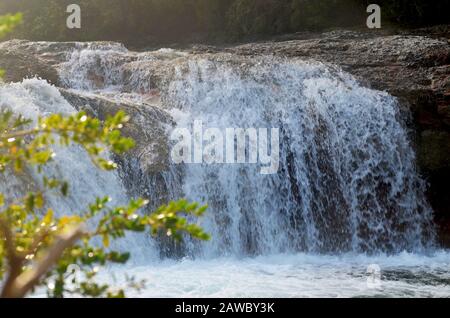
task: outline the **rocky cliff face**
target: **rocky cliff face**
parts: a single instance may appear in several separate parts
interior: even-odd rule
[[[83,95],[73,91],[61,89],[63,96],[78,109],[85,109],[101,118],[121,108],[130,113],[136,122],[132,124],[127,133],[138,140],[138,146],[131,156],[139,159],[139,164],[143,171],[157,173],[164,169],[164,160],[167,156],[167,141],[163,126],[171,124],[170,116],[158,107],[160,85],[166,81],[173,70],[173,65],[188,61],[191,57],[199,55],[225,55],[234,63],[251,63],[253,58],[262,55],[272,55],[288,58],[312,59],[337,65],[354,76],[364,85],[380,90],[385,90],[399,99],[403,108],[411,110],[412,117],[409,123],[417,150],[418,162],[422,174],[429,183],[428,195],[442,229],[441,240],[450,245],[450,70],[450,43],[446,37],[434,38],[422,35],[389,35],[360,33],[348,31],[336,31],[317,35],[299,35],[288,40],[254,43],[222,48],[201,46],[195,46],[185,50],[183,54],[165,55],[151,52],[151,58],[145,59],[145,53],[128,52],[117,60],[124,65],[124,85],[133,85],[133,72],[151,70],[151,87],[147,88],[149,99],[149,106],[143,109],[131,103],[119,104],[103,96],[91,95]],[[39,76],[60,87],[65,87],[58,73],[58,67],[66,60],[73,49],[96,44],[64,43],[36,43],[15,40],[0,43],[0,68],[7,70],[5,81],[19,81],[25,77]],[[92,74],[92,83],[102,87],[106,79],[98,74]],[[142,122],[146,122],[146,127],[155,127],[143,133],[141,127]]]

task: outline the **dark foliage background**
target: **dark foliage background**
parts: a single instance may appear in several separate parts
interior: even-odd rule
[[[0,0],[0,14],[19,11],[24,13],[24,23],[11,37],[27,38],[33,40],[114,40],[136,45],[143,44],[160,44],[174,42],[180,43],[189,42],[219,42],[261,38],[277,34],[304,31],[318,31],[336,27],[365,27],[367,4],[376,3],[382,7],[383,21],[384,27],[417,27],[439,24],[448,24],[450,19],[450,0],[227,0]],[[78,3],[82,8],[82,30],[67,30],[65,23],[67,17],[66,6],[72,3]]]

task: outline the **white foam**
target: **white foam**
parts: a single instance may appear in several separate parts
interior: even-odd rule
[[[401,253],[395,256],[367,256],[360,254],[345,254],[338,256],[299,254],[277,255],[238,259],[234,258],[218,258],[210,260],[185,260],[180,262],[170,261],[159,262],[140,267],[118,269],[113,272],[116,277],[122,277],[123,273],[132,272],[137,280],[146,279],[145,289],[139,292],[128,290],[129,296],[138,297],[179,297],[183,298],[196,297],[250,297],[255,298],[288,297],[447,297],[450,293],[450,271],[450,254],[444,250],[428,256],[417,254]],[[381,268],[381,280],[379,288],[371,288],[368,282],[367,267],[375,263]],[[118,284],[124,283],[119,280]]]

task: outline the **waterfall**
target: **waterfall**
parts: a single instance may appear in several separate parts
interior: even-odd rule
[[[43,173],[39,173],[36,169],[29,169],[20,174],[10,172],[0,175],[0,192],[6,194],[7,198],[19,199],[30,191],[44,190],[46,201],[47,207],[52,208],[59,217],[68,213],[78,214],[89,210],[89,204],[95,203],[95,198],[109,196],[111,199],[110,206],[128,205],[129,200],[122,182],[118,174],[99,170],[92,162],[86,152],[76,145],[65,148],[54,145],[53,149],[55,153],[55,157],[48,165],[43,168]],[[56,87],[49,85],[46,81],[39,79],[26,79],[19,83],[0,85],[0,110],[11,109],[16,114],[35,121],[40,117],[44,117],[54,113],[69,115],[76,112],[75,108],[66,101]],[[151,241],[142,239],[142,236],[134,235],[128,235],[127,240],[114,242],[113,247],[124,251],[129,250],[130,246],[136,245],[138,239],[140,245],[147,247],[147,251],[135,253],[135,261],[141,261],[155,256]],[[65,197],[45,188],[42,179],[43,175],[69,182],[69,195]]]
[[[390,95],[362,87],[350,76],[337,69],[314,62],[288,61],[267,57],[258,58],[237,65],[234,56],[224,56],[220,60],[203,58],[193,59],[177,68],[168,89],[166,102],[183,112],[185,116],[179,116],[178,125],[184,127],[199,119],[208,127],[278,127],[282,130],[280,161],[280,168],[277,174],[267,176],[258,174],[256,167],[237,165],[187,165],[183,191],[189,198],[212,204],[206,225],[214,239],[208,248],[208,253],[259,254],[300,251],[315,252],[398,252],[404,250],[412,251],[429,247],[433,240],[432,213],[424,198],[424,188],[414,165],[415,157],[400,115],[398,102]]]
[[[415,155],[396,99],[388,94],[363,87],[353,77],[337,68],[317,62],[269,57],[245,57],[222,53],[195,55],[169,50],[141,53],[128,52],[122,45],[106,44],[81,45],[67,54],[67,61],[59,66],[61,80],[65,87],[80,93],[109,98],[118,103],[133,103],[141,107],[152,105],[171,115],[175,123],[174,127],[165,127],[168,137],[174,128],[191,128],[195,121],[202,121],[205,128],[278,128],[280,132],[280,160],[277,174],[260,174],[260,164],[168,164],[164,171],[137,173],[137,163],[130,160],[119,174],[105,174],[96,171],[76,149],[65,150],[59,154],[52,171],[57,171],[73,185],[73,202],[53,202],[70,211],[79,211],[78,202],[88,202],[95,196],[111,195],[119,203],[127,200],[129,196],[145,195],[156,201],[157,188],[166,189],[168,200],[183,197],[209,205],[208,214],[200,223],[213,237],[209,243],[188,242],[181,253],[209,257],[228,255],[236,256],[305,252],[311,253],[378,252],[422,251],[434,245],[434,230],[431,210],[424,197],[424,184],[415,167]],[[74,108],[61,95],[57,89],[36,78],[19,83],[1,86],[1,105],[33,117],[53,112],[73,112]],[[130,250],[142,255],[142,247],[134,241],[127,243]],[[143,132],[154,128],[141,123]],[[147,241],[150,250],[155,247]]]

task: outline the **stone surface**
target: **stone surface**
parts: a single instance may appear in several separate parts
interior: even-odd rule
[[[115,114],[120,110],[125,111],[130,117],[130,121],[123,129],[124,136],[133,138],[136,143],[136,147],[129,152],[128,157],[136,159],[140,169],[146,173],[153,173],[163,171],[167,169],[169,152],[169,145],[167,133],[169,127],[172,127],[173,123],[169,114],[155,106],[149,105],[142,106],[124,102],[119,102],[94,94],[83,94],[78,91],[59,89],[64,98],[78,110],[86,111],[89,115],[104,119]]]
[[[20,40],[13,40],[0,43],[0,69],[4,69],[6,71],[4,81],[19,81],[25,78],[35,77],[36,76],[47,80],[53,84],[59,84],[59,79],[58,74],[55,68],[51,67],[63,58],[61,54],[63,46],[69,46],[64,44],[36,43]],[[51,50],[57,47],[56,53]]]

